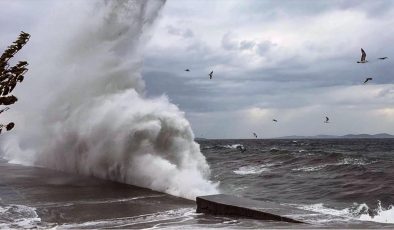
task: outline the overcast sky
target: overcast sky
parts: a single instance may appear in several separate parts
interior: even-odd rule
[[[184,111],[197,137],[214,138],[252,138],[252,131],[265,138],[291,135],[302,135],[364,133],[374,134],[384,132],[394,134],[394,16],[394,1],[326,0],[290,0],[286,1],[242,0],[234,1],[168,0],[152,32],[151,38],[145,49],[143,76],[146,82],[147,97],[154,97],[164,94]],[[42,23],[42,15],[51,13],[50,1],[12,1],[0,0],[0,44],[3,50],[19,31]],[[367,52],[368,64],[356,64],[361,55],[360,47]],[[329,116],[331,124],[323,123],[325,116]],[[372,81],[362,84],[367,77],[373,77]],[[385,56],[390,58],[382,61],[376,58]],[[214,70],[212,81],[207,75]],[[186,67],[192,71],[185,72]],[[272,119],[279,120],[275,124]]]
[[[150,96],[165,94],[186,113],[197,136],[211,138],[251,138],[253,131],[265,138],[289,135],[343,134],[354,133],[376,133],[385,132],[394,134],[394,47],[394,1],[344,1],[326,0],[322,1],[310,0],[268,1],[259,0],[237,1],[193,1],[173,0],[167,2],[145,53],[144,76],[147,86],[147,91]],[[361,57],[360,47],[365,49],[369,63],[363,64],[355,63]],[[389,56],[387,60],[378,62],[377,57]],[[366,77],[373,77],[373,81],[362,84]],[[327,124],[323,123],[325,116],[330,117],[331,123]],[[209,80],[208,73],[214,70],[213,79]],[[186,67],[192,71],[185,72]],[[279,120],[275,124],[272,119]]]

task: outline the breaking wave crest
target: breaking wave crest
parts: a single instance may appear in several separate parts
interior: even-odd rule
[[[394,224],[394,206],[392,205],[388,206],[388,208],[383,208],[381,203],[379,200],[376,208],[370,208],[367,204],[363,203],[364,204],[359,204],[355,203],[352,207],[343,209],[340,210],[326,207],[322,203],[310,205],[304,205],[299,207],[306,210],[308,210],[330,215],[334,217],[337,217],[342,220],[348,220],[346,221],[352,220],[369,221],[381,223]],[[334,221],[332,220],[323,220],[326,221]]]
[[[245,149],[244,145],[240,144],[232,144],[230,145],[222,145],[206,146],[202,149],[204,150],[209,149]]]
[[[340,162],[322,164],[314,166],[308,166],[292,169],[292,171],[303,171],[305,172],[318,171],[325,168],[329,166],[341,166],[345,165],[362,166],[374,163],[377,161],[372,161],[368,162],[362,159],[350,158],[345,158],[339,161]]]
[[[3,145],[6,158],[16,163],[38,165],[79,174],[88,175],[141,186],[191,199],[198,195],[217,193],[216,185],[209,180],[210,169],[196,142],[189,123],[182,112],[164,96],[158,98],[148,99],[144,96],[144,83],[140,75],[142,64],[141,46],[147,40],[151,27],[166,1],[90,1],[55,5],[52,14],[43,20],[49,24],[31,32],[32,36],[31,46],[38,50],[37,56],[30,58],[29,79],[25,87],[33,90],[19,93],[22,99],[17,107],[19,114],[14,114],[20,127],[9,138]]]
[[[372,214],[364,213],[366,214],[361,214],[359,217],[360,220],[366,221],[370,221],[382,223],[389,223],[394,224],[394,206],[392,205],[391,205],[387,208],[383,208],[380,201],[379,200],[377,208],[372,210]]]
[[[242,175],[256,174],[260,174],[263,172],[265,172],[270,171],[270,167],[274,165],[275,164],[263,164],[261,165],[243,166],[239,168],[238,169],[233,171],[235,174]]]
[[[6,206],[0,206],[0,228],[5,229],[12,229],[29,228],[33,228],[41,224],[41,220],[38,216],[35,209],[27,206],[21,205],[8,205]]]

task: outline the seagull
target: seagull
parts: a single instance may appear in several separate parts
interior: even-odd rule
[[[0,113],[2,113],[10,109],[8,108],[10,107],[6,107],[6,108],[0,110]]]
[[[10,122],[10,123],[6,125],[6,130],[9,131],[14,128],[15,124],[12,122]]]
[[[190,69],[185,69],[186,72],[190,72]]]
[[[255,133],[253,133],[254,137],[257,138],[258,138],[257,134]]]
[[[383,60],[388,59],[388,57],[381,57],[377,59]]]
[[[366,78],[366,81],[365,79],[364,84],[371,80],[373,80],[373,78]]]
[[[279,122],[275,119],[273,119],[274,122]]]
[[[326,116],[325,118],[327,119],[323,122],[325,123],[329,123],[329,118]]]
[[[366,55],[365,51],[361,48],[362,55],[361,56],[361,60],[359,61],[356,62],[358,63],[364,63],[368,62],[366,59]]]
[[[209,75],[210,77],[211,80],[213,76],[213,71],[211,71]]]

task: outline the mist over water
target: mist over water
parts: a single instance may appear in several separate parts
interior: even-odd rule
[[[143,63],[142,48],[147,39],[165,1],[92,1],[74,2],[70,1],[55,5],[52,13],[44,17],[40,26],[35,31],[31,31],[32,39],[29,43],[36,55],[28,58],[30,68],[24,90],[17,93],[21,100],[12,115],[16,121],[18,127],[3,143],[3,149],[6,158],[12,162],[30,165],[37,165],[69,172],[93,176],[141,186],[191,199],[198,195],[217,193],[216,185],[209,180],[210,170],[205,158],[201,153],[190,126],[183,113],[164,96],[152,99],[144,98],[144,83],[140,74]]]

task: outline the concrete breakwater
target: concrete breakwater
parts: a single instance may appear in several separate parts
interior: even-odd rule
[[[302,216],[307,216],[313,214],[318,214],[312,212],[286,206],[268,201],[263,201],[253,200],[235,196],[222,194],[197,197],[196,201],[197,205],[197,213],[204,213],[216,215],[226,215],[250,218],[254,219],[278,221],[283,221],[293,223],[307,223],[302,218]]]

